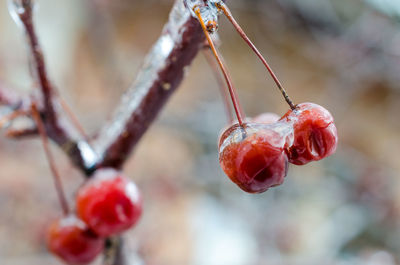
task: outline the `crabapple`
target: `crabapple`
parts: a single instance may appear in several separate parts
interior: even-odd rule
[[[302,103],[297,105],[294,110],[289,110],[280,120],[293,123],[294,133],[294,141],[292,146],[288,148],[288,154],[289,162],[298,165],[303,165],[313,161],[320,160],[334,153],[336,149],[338,140],[337,131],[332,115],[326,109],[319,105],[312,103]]]
[[[280,122],[281,123],[269,124],[246,123],[241,126],[237,123],[224,131],[220,138],[219,147],[219,160],[222,168],[229,178],[243,190],[250,193],[261,193],[272,187],[282,184],[287,173],[288,165],[288,161],[287,156],[284,150],[286,145],[291,144],[291,128],[286,123]]]
[[[74,216],[71,215],[57,220],[49,227],[47,235],[47,243],[49,250],[69,264],[86,264],[94,260],[102,251],[104,247],[104,240],[93,233],[83,221]]]
[[[90,179],[79,189],[76,200],[76,205],[78,216],[97,234],[101,236],[106,237],[120,233],[128,229],[137,223],[142,211],[142,201],[140,193],[135,184],[117,171],[112,169],[101,169],[96,172],[94,176]]]

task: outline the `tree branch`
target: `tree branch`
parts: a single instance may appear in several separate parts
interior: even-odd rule
[[[15,10],[27,34],[28,42],[35,68],[35,73],[40,85],[42,105],[40,107],[40,111],[46,130],[48,137],[61,147],[67,154],[75,165],[83,170],[87,175],[91,172],[97,162],[97,157],[90,146],[82,136],[60,110],[61,105],[56,96],[57,92],[48,78],[46,66],[42,50],[39,43],[33,21],[33,5],[32,0],[14,0]]]
[[[112,120],[104,126],[93,145],[97,153],[102,157],[102,161],[97,167],[110,167],[119,168],[127,158],[135,145],[146,131],[161,110],[168,99],[182,81],[187,67],[192,61],[203,44],[204,38],[201,28],[197,20],[191,16],[189,11],[185,8],[182,0],[177,0],[174,5],[170,14],[168,22],[164,28],[162,34],[146,58],[143,66],[135,82],[126,92],[122,98]]]
[[[120,104],[115,113],[113,120],[104,126],[99,135],[93,142],[94,150],[84,138],[65,117],[60,110],[60,104],[55,90],[47,75],[46,67],[43,54],[38,41],[32,18],[32,0],[13,0],[19,4],[18,14],[26,31],[37,77],[39,81],[42,98],[41,114],[48,136],[67,153],[71,160],[88,175],[99,167],[109,167],[120,168],[141,137],[149,127],[163,107],[168,99],[184,78],[185,71],[203,45],[204,37],[202,30],[197,20],[191,16],[189,11],[184,7],[183,0],[176,0],[169,17],[169,21],[164,28],[161,36],[148,54],[135,82],[122,97]],[[107,258],[105,262],[112,261],[111,265],[123,265],[128,263],[124,257],[122,241],[117,237],[110,245],[108,249],[113,256]],[[19,132],[11,132],[10,135],[15,137],[29,135],[37,132],[33,129]],[[0,101],[13,102],[14,98],[6,96],[0,92]]]
[[[35,127],[27,127],[29,128],[17,129],[11,129],[6,131],[6,137],[9,138],[17,140],[24,138],[38,136],[38,129]]]
[[[36,74],[39,82],[43,98],[44,107],[46,111],[46,118],[51,119],[53,124],[56,124],[57,116],[55,112],[55,109],[52,98],[54,91],[54,89],[47,75],[47,71],[42,50],[39,44],[35,28],[33,24],[33,13],[32,15],[33,8],[33,4],[31,0],[20,0],[22,7],[19,11],[18,15],[25,29],[28,39],[29,45],[31,52],[35,65]]]
[[[23,97],[7,87],[2,83],[0,81],[0,105],[3,105],[13,109],[29,110],[29,99]]]

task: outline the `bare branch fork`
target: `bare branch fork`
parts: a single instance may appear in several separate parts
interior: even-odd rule
[[[25,29],[32,58],[35,65],[35,73],[40,89],[40,99],[33,99],[38,102],[38,108],[46,130],[47,136],[64,151],[75,165],[79,168],[88,176],[97,169],[103,167],[109,167],[120,168],[142,136],[150,126],[169,98],[183,80],[187,68],[203,45],[204,41],[204,36],[198,22],[184,6],[183,0],[176,0],[170,13],[169,20],[165,26],[160,37],[146,57],[143,65],[134,83],[123,95],[113,118],[100,131],[96,139],[88,139],[82,134],[72,119],[68,119],[62,109],[62,103],[53,85],[49,79],[43,54],[36,33],[33,20],[32,0],[14,0],[18,16]],[[22,97],[0,84],[0,104],[15,109],[21,110],[29,108],[31,99]],[[129,263],[123,258],[122,241],[117,240],[118,244],[110,244],[116,249],[114,257],[105,259],[105,264],[121,265]],[[29,135],[37,135],[37,128],[27,128],[20,130],[7,132],[7,136],[17,138]]]

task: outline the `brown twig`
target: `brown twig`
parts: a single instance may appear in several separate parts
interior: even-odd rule
[[[29,128],[17,129],[10,129],[6,131],[5,136],[8,138],[14,139],[16,140],[28,137],[38,136],[38,129],[35,127],[27,127]]]
[[[183,5],[183,0],[176,0],[170,15],[170,19],[164,28],[161,36],[148,55],[142,68],[135,82],[128,90],[123,97],[112,121],[105,125],[93,143],[94,151],[91,146],[61,114],[58,107],[60,103],[55,96],[55,91],[47,75],[43,54],[38,41],[32,19],[32,13],[31,0],[14,0],[24,3],[23,12],[18,13],[22,23],[27,33],[31,53],[35,63],[35,69],[39,82],[42,95],[43,107],[40,112],[48,137],[61,147],[78,167],[88,174],[97,168],[106,166],[117,168],[121,167],[136,144],[149,127],[184,77],[185,71],[203,45],[204,39],[201,28],[198,22]],[[110,247],[115,248],[113,261],[113,265],[122,265],[126,263],[123,258],[122,243],[114,244]],[[11,135],[20,133],[13,131]],[[22,135],[31,131],[24,131]]]
[[[76,116],[68,105],[66,101],[60,96],[58,96],[58,99],[62,108],[66,113],[72,123],[79,132],[85,139],[89,139],[83,127]]]
[[[88,174],[93,170],[93,166],[98,161],[93,161],[94,154],[89,145],[83,138],[84,138],[77,130],[75,126],[66,119],[62,112],[58,111],[61,103],[57,101],[56,92],[48,77],[46,66],[42,50],[39,43],[33,21],[33,13],[32,0],[14,0],[19,7],[17,13],[26,32],[30,51],[32,56],[35,67],[35,74],[39,82],[42,99],[42,107],[40,111],[48,137],[60,146],[68,155],[75,165]],[[84,145],[84,150],[81,149]]]
[[[104,255],[103,265],[120,265],[124,264],[131,265],[126,263],[126,260],[125,253],[123,253],[123,239],[120,235],[119,237],[113,237],[106,240],[106,244],[105,248]]]
[[[69,208],[64,191],[62,183],[61,178],[55,164],[54,158],[50,149],[46,132],[43,121],[37,108],[35,104],[36,103],[32,103],[31,109],[31,113],[32,117],[36,124],[43,146],[53,177],[55,186],[59,200],[65,216],[69,214]]]
[[[42,50],[39,44],[35,28],[33,22],[33,3],[29,0],[22,0],[22,7],[18,14],[21,21],[25,29],[28,39],[30,50],[35,64],[35,68],[36,74],[40,84],[41,91],[43,96],[44,106],[46,110],[46,115],[47,119],[57,120],[57,119],[53,102],[52,97],[54,90],[53,86],[49,80]]]
[[[20,110],[16,110],[12,112],[1,117],[0,118],[0,128],[1,128],[7,124],[11,122],[15,119],[22,116],[27,115],[27,112],[25,111]]]

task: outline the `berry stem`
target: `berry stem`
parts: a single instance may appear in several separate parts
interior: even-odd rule
[[[203,50],[203,54],[213,73],[218,84],[219,89],[224,102],[225,110],[229,123],[233,123],[234,115],[231,108],[230,103],[230,97],[228,91],[226,90],[224,81],[219,73],[217,64],[215,62],[212,54],[209,49],[211,48],[208,44]],[[223,61],[222,57],[221,58]]]
[[[19,117],[27,114],[27,112],[22,110],[16,110],[11,113],[3,116],[3,117],[0,118],[0,128],[1,128],[7,124],[9,122],[10,122],[15,119]]]
[[[236,89],[233,86],[232,82],[227,70],[224,65],[221,58],[220,57],[215,46],[209,33],[202,17],[200,13],[200,9],[201,8],[197,7],[193,10],[198,18],[204,33],[211,49],[221,69],[227,84],[230,95],[232,102],[238,121],[238,122],[242,127],[243,123],[243,117],[242,119],[243,113],[236,93]]]
[[[51,152],[48,144],[48,140],[44,124],[41,117],[39,112],[35,103],[32,103],[31,110],[32,114],[32,118],[33,118],[37,126],[38,131],[40,135],[47,159],[51,170],[53,175],[55,187],[58,195],[61,206],[65,215],[68,215],[69,211],[69,207],[66,198],[60,176],[55,165],[54,157]]]
[[[284,98],[293,111],[296,107],[292,101],[289,97],[286,91],[283,87],[279,80],[266,60],[262,55],[243,30],[234,18],[230,10],[224,2],[220,1],[220,2],[216,4],[218,8],[222,10],[223,11],[225,15],[234,27],[242,38],[251,48],[262,62],[267,69],[276,84],[278,88],[281,92]]]
[[[38,131],[36,127],[26,127],[28,128],[16,129],[11,129],[5,132],[5,136],[9,138],[16,139],[20,139],[28,137],[36,136],[38,135]]]
[[[83,137],[86,139],[88,139],[88,137],[83,127],[76,116],[68,105],[62,97],[58,95],[58,98],[61,106],[67,114],[67,115],[72,123]]]

